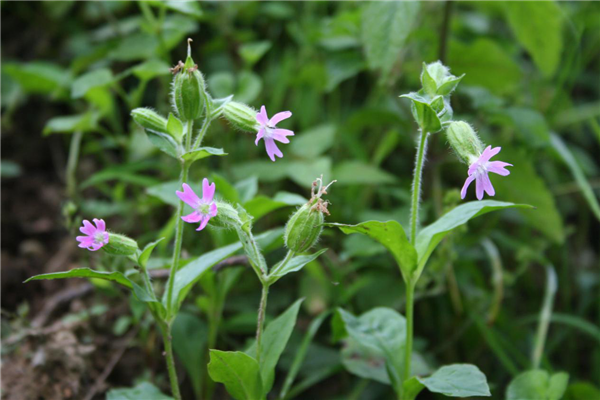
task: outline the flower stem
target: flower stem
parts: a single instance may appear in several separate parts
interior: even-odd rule
[[[417,154],[414,173],[412,189],[411,217],[410,236],[410,240],[413,245],[415,244],[418,219],[420,196],[422,172],[425,156],[427,142],[428,132],[425,132],[421,129],[419,144]]]
[[[181,400],[181,396],[179,388],[177,375],[173,353],[172,345],[171,328],[170,324],[168,324],[161,328],[164,343],[167,366],[171,388],[172,393],[173,397],[177,400]]]
[[[195,149],[199,148],[202,142],[206,132],[210,124],[211,120],[208,118],[206,118],[203,123],[199,133],[196,139],[192,148],[190,149]]]
[[[79,153],[81,141],[83,133],[82,131],[77,131],[72,135],[70,144],[68,161],[66,171],[66,178],[67,194],[72,201],[77,195],[76,171],[79,158]]]
[[[184,208],[184,202],[180,199],[177,211],[175,244],[174,248],[173,257],[168,283],[167,300],[167,317],[170,321],[174,318],[173,311],[173,292],[175,275],[177,271],[179,263],[183,237],[183,229],[184,225],[181,219]],[[182,187],[183,183],[188,180],[189,164],[185,162],[181,162],[181,171],[179,183],[179,187]],[[187,130],[186,137],[185,152],[189,151],[191,143],[191,138],[193,131],[193,121],[188,121],[186,125]]]
[[[268,294],[269,290],[269,285],[263,282],[261,299],[259,309],[257,326],[256,341],[256,358],[258,362],[260,362],[261,340],[266,312]]]
[[[413,343],[413,331],[414,315],[413,311],[414,307],[414,293],[415,285],[411,280],[406,283],[406,303],[405,307],[406,321],[406,339],[404,359],[403,383],[407,381],[410,377],[411,360]]]

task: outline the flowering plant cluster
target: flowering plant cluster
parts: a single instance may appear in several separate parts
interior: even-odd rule
[[[443,237],[472,218],[491,211],[520,206],[510,203],[482,200],[484,192],[491,196],[496,194],[487,173],[507,176],[509,163],[491,160],[501,149],[484,145],[468,123],[453,120],[450,96],[462,78],[454,76],[439,62],[424,65],[421,77],[422,90],[402,96],[411,100],[411,111],[420,130],[411,201],[411,222],[409,235],[397,221],[369,221],[356,225],[325,223],[329,202],[323,198],[334,181],[325,185],[322,175],[314,181],[310,197],[291,215],[284,229],[269,231],[257,236],[253,235],[253,217],[240,204],[224,201],[216,183],[204,178],[201,187],[195,187],[189,177],[190,169],[196,161],[212,156],[227,155],[222,149],[202,146],[211,123],[221,117],[237,130],[256,134],[255,146],[263,140],[268,158],[273,161],[284,156],[276,142],[287,144],[295,132],[277,126],[293,115],[290,111],[275,113],[270,119],[264,105],[257,111],[248,105],[229,98],[213,99],[208,90],[203,76],[191,55],[191,45],[189,41],[187,59],[171,69],[173,76],[171,98],[172,112],[166,117],[148,108],[135,108],[131,113],[133,120],[142,127],[153,144],[180,164],[180,176],[177,189],[168,195],[177,201],[175,234],[169,278],[163,289],[162,300],[157,294],[158,285],[151,280],[147,265],[155,247],[164,237],[140,249],[136,240],[110,231],[102,219],[84,220],[77,239],[80,247],[95,252],[102,249],[108,254],[127,257],[134,265],[128,273],[80,268],[65,272],[34,276],[30,279],[50,279],[76,277],[105,279],[123,285],[148,307],[162,336],[172,395],[175,399],[182,399],[173,351],[173,325],[183,302],[193,285],[205,278],[214,265],[241,250],[262,287],[254,340],[244,352],[216,350],[214,334],[208,341],[206,378],[223,384],[233,398],[247,400],[265,400],[274,385],[275,368],[293,330],[302,300],[295,301],[284,313],[264,326],[270,288],[285,275],[298,271],[328,250],[310,251],[319,241],[324,226],[336,227],[345,233],[359,233],[380,241],[393,255],[406,285],[406,311],[404,317],[392,309],[377,308],[359,317],[339,308],[334,319],[341,338],[354,345],[362,358],[374,353],[385,359],[385,372],[376,379],[392,386],[401,400],[413,400],[424,387],[433,392],[462,397],[490,395],[485,375],[474,365],[456,364],[442,367],[435,372],[412,363],[419,355],[413,351],[413,308],[415,288],[429,257]],[[418,222],[422,173],[428,136],[445,130],[448,143],[460,159],[468,164],[468,176],[460,194],[464,200],[469,184],[475,181],[478,202],[468,202],[455,208],[427,227],[419,229]],[[239,241],[190,260],[182,260],[182,250],[185,223],[193,224],[198,235],[205,235],[207,228],[213,226],[233,231]],[[286,249],[285,256],[271,267],[260,250],[282,237]],[[373,378],[356,363],[345,363],[348,371],[365,378]],[[195,387],[198,396],[210,396],[213,386],[206,380],[204,387]],[[450,377],[456,380],[452,385],[442,385]],[[187,204],[191,212],[183,212]]]

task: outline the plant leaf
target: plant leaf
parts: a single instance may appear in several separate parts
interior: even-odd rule
[[[567,387],[569,376],[566,372],[561,372],[550,375],[546,370],[531,370],[522,373],[515,377],[510,383],[506,391],[506,400],[524,400],[528,399],[545,400],[561,400]]]
[[[440,393],[452,397],[490,396],[491,396],[485,375],[475,366],[470,364],[452,364],[454,365],[443,366],[428,378],[417,378],[428,390],[435,393]]]
[[[405,281],[411,278],[413,272],[417,265],[417,253],[414,248],[410,243],[402,226],[396,221],[381,222],[377,221],[369,221],[354,225],[348,225],[333,223],[326,224],[326,226],[338,227],[344,234],[360,233],[368,236],[376,240],[387,248],[393,255],[399,267]]]
[[[165,395],[157,388],[149,382],[143,382],[132,388],[111,389],[106,396],[106,400],[138,400],[142,399],[163,400],[174,400],[172,397]]]
[[[159,243],[166,238],[163,237],[159,239],[146,245],[140,254],[137,259],[139,264],[143,267],[145,268],[150,257],[154,249],[158,243]]]
[[[73,82],[71,92],[71,97],[75,99],[77,98],[81,98],[94,88],[105,86],[111,84],[115,80],[110,69],[103,68],[101,69],[95,70],[84,74],[79,77]]]
[[[281,262],[275,265],[269,277],[269,281],[272,283],[276,282],[278,279],[290,273],[299,271],[307,264],[313,261],[328,250],[327,248],[318,251],[310,255],[304,255],[293,257],[284,267],[280,269]]]
[[[223,149],[214,148],[210,147],[203,147],[195,150],[192,150],[182,155],[182,158],[187,161],[192,162],[211,156],[224,156],[228,154],[223,151]]]
[[[173,324],[172,329],[173,345],[175,352],[185,368],[194,388],[194,393],[201,394],[201,382],[205,366],[205,353],[206,339],[208,335],[208,330],[206,324],[199,318],[195,315],[187,312],[179,312]]]
[[[421,230],[417,236],[415,244],[415,248],[418,255],[418,263],[417,276],[421,273],[423,268],[429,257],[441,240],[453,229],[468,222],[471,219],[492,211],[510,208],[533,208],[532,206],[521,204],[517,204],[488,200],[469,202],[461,205],[448,212],[432,224]]]
[[[432,107],[431,104],[437,102],[443,102],[442,96],[438,96],[429,101],[416,93],[411,93],[407,94],[404,94],[399,97],[408,98],[412,101],[411,108],[412,113],[417,123],[425,132],[434,133],[438,131],[442,128],[441,122],[436,112]]]
[[[236,400],[261,400],[263,391],[258,362],[253,358],[242,352],[227,352],[210,349],[210,362],[208,365],[208,371],[212,380],[224,384],[229,394]]]
[[[180,145],[169,135],[163,133],[145,129],[145,131],[151,143],[165,153],[173,157],[174,158],[178,158],[181,150]]]

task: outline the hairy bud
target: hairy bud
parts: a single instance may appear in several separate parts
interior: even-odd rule
[[[330,215],[327,208],[329,203],[321,198],[322,195],[327,193],[326,190],[334,181],[323,188],[322,177],[314,181],[310,200],[294,213],[287,223],[285,233],[285,241],[286,247],[292,251],[299,253],[305,252],[317,243],[323,229],[324,218],[324,214]]]
[[[135,122],[143,128],[154,132],[167,133],[167,120],[163,117],[154,111],[148,108],[137,108],[131,111],[131,115]]]
[[[468,123],[461,121],[451,122],[446,131],[446,136],[451,147],[456,153],[460,159],[468,164],[471,164],[478,159],[484,148],[483,144],[474,130]]]
[[[172,102],[175,110],[180,118],[184,121],[188,121],[197,119],[201,117],[204,111],[206,100],[205,83],[202,75],[198,69],[191,56],[190,39],[188,39],[188,55],[185,64],[180,61],[177,66],[171,70],[175,75],[173,82]]]
[[[257,129],[257,123],[256,118],[257,112],[253,109],[245,104],[239,102],[231,101],[225,105],[223,113],[226,119],[237,129],[247,132],[255,132]]]
[[[127,256],[135,254],[139,250],[138,245],[136,241],[126,236],[119,234],[109,232],[109,240],[107,244],[103,248],[106,252],[110,254],[115,255]]]

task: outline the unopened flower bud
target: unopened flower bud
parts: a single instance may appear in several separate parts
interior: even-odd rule
[[[178,65],[171,70],[176,74],[173,83],[172,102],[176,112],[183,121],[188,121],[197,119],[201,117],[204,110],[206,97],[205,88],[205,83],[202,74],[198,71],[198,67],[194,62],[191,56],[190,39],[188,39],[188,55],[185,64],[180,61]]]
[[[455,121],[450,124],[446,130],[446,136],[451,147],[456,153],[460,159],[470,165],[475,161],[476,161],[483,151],[484,146],[476,133],[468,123],[461,121]]]
[[[110,254],[115,255],[127,256],[135,254],[139,249],[138,245],[136,241],[126,236],[119,234],[109,232],[109,239],[107,244],[102,247],[106,252]]]
[[[163,117],[154,111],[148,108],[137,108],[132,110],[131,114],[135,122],[143,128],[154,132],[167,133],[167,120]]]
[[[257,121],[256,119],[257,113],[255,110],[243,103],[233,101],[229,101],[224,108],[223,114],[228,121],[237,129],[247,132],[256,132]]]
[[[430,96],[440,95],[445,96],[449,95],[456,87],[463,77],[464,75],[457,77],[451,74],[449,68],[443,65],[440,61],[428,64],[424,63],[421,75],[421,81],[424,91]]]
[[[322,195],[327,193],[326,190],[334,181],[323,188],[322,177],[316,180],[313,184],[312,195],[310,200],[294,213],[287,223],[285,233],[285,243],[287,248],[294,252],[299,253],[305,252],[317,243],[323,229],[324,218],[324,214],[330,215],[327,208],[329,203],[321,198]]]

